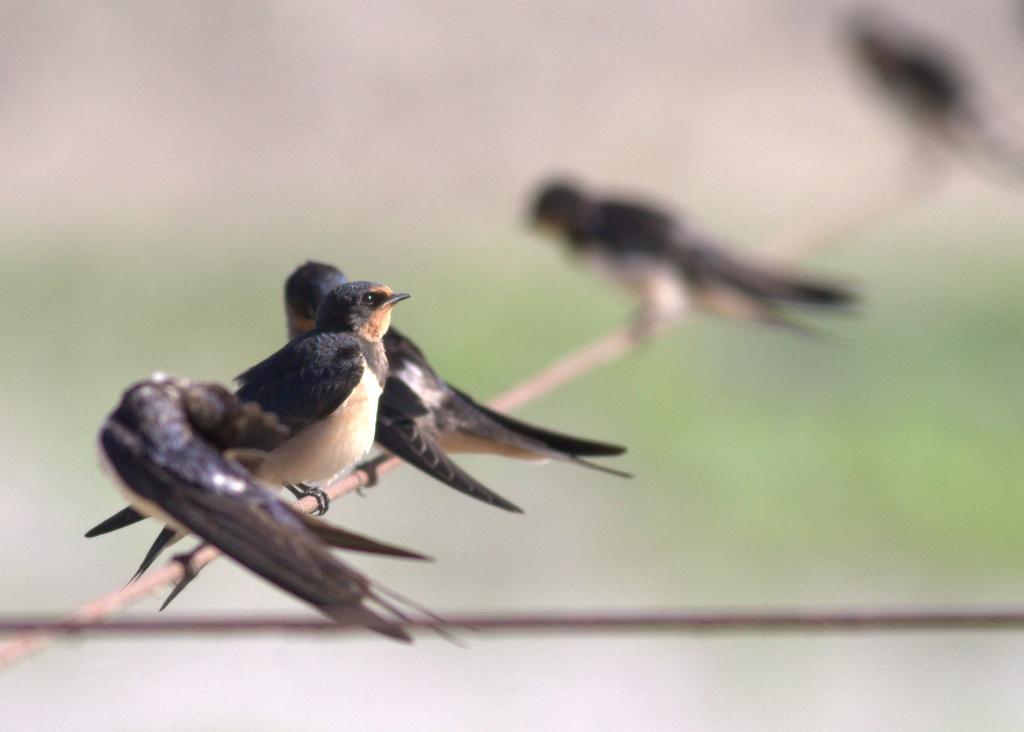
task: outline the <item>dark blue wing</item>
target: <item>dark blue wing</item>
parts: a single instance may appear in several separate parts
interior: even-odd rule
[[[673,234],[676,226],[675,220],[669,215],[654,208],[637,203],[614,201],[605,201],[599,205],[592,225],[593,230],[588,233],[595,239],[606,243],[613,251],[623,255],[632,253],[656,256],[669,256],[675,247]]]
[[[312,332],[291,342],[274,354],[237,377],[240,386],[236,394],[241,401],[257,403],[264,411],[272,412],[289,429],[297,431],[331,414],[344,402],[362,378],[365,365],[357,340],[345,334]]]
[[[269,489],[253,481],[244,471],[221,458],[211,446],[194,440],[177,449],[154,455],[130,431],[109,422],[101,433],[100,444],[115,471],[133,491],[160,506],[173,519],[254,572],[334,618],[357,621],[373,629],[399,639],[409,639],[401,627],[364,606],[364,601],[373,597],[370,583],[364,576],[335,559],[328,548],[291,508]]]

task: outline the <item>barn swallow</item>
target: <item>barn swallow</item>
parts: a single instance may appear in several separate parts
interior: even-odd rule
[[[636,324],[638,336],[683,314],[689,306],[739,319],[798,328],[797,324],[782,316],[780,304],[826,307],[845,306],[853,301],[852,293],[835,285],[742,259],[716,241],[655,206],[629,200],[595,198],[573,183],[558,180],[543,184],[533,199],[530,215],[534,224],[561,239],[572,252],[603,274],[627,288],[642,301],[642,309]]]
[[[965,72],[964,64],[933,40],[919,35],[877,12],[860,10],[848,18],[844,29],[858,66],[881,93],[892,102],[913,125],[933,138],[975,154],[1003,169],[1018,175],[1024,174],[1024,158],[1021,151],[1009,138],[1016,139],[1020,131],[1005,129],[1006,120],[998,120],[991,110],[983,106],[975,85]]]
[[[385,285],[363,281],[344,284],[328,293],[317,312],[313,330],[288,342],[283,348],[236,378],[240,386],[236,393],[242,401],[255,403],[272,413],[293,432],[290,438],[260,458],[252,470],[264,481],[285,485],[301,496],[295,485],[325,484],[363,457],[373,445],[378,404],[388,372],[388,363],[382,339],[389,327],[393,306],[410,295],[394,292]],[[314,489],[319,501],[326,498],[320,489]]]
[[[486,503],[520,513],[521,509],[480,483],[448,457],[447,451],[500,454],[538,462],[551,458],[571,462],[618,475],[629,475],[587,462],[584,457],[621,455],[625,448],[564,435],[528,424],[487,409],[440,378],[414,343],[391,327],[383,336],[385,355],[392,367],[377,408],[376,442],[384,449],[449,486]],[[290,343],[295,343],[315,332],[321,304],[348,283],[341,271],[330,265],[307,261],[285,281],[285,308]],[[85,534],[90,538],[113,531],[143,519],[131,506],[105,520]],[[172,528],[162,530],[132,579],[141,575],[176,536]],[[272,412],[274,405],[263,405]],[[259,458],[253,468],[259,470]]]
[[[513,419],[481,405],[464,393],[446,383],[432,368],[424,355],[413,341],[392,328],[384,336],[383,341],[390,369],[378,410],[376,440],[381,447],[444,483],[472,497],[507,510],[522,512],[518,507],[482,485],[450,459],[446,453],[464,452],[497,454],[521,459],[539,461],[555,458],[618,475],[626,474],[588,462],[584,457],[620,455],[626,448],[560,434]],[[346,281],[344,274],[334,266],[311,261],[299,267],[287,279],[285,287],[285,308],[289,338],[299,337],[310,329],[324,295]]]
[[[948,53],[939,49],[931,42],[912,37],[905,31],[900,31],[874,15],[861,11],[851,17],[846,28],[851,46],[857,60],[873,82],[908,114],[920,123],[946,125],[953,118],[966,113],[969,104],[968,86],[956,63]]]
[[[255,451],[271,453],[288,440],[290,432],[276,417],[252,403],[246,403],[218,385],[156,375],[129,388],[101,429],[99,437],[101,456],[137,515],[156,517],[179,537],[192,532],[259,575],[339,621],[354,621],[393,638],[410,640],[398,622],[404,615],[382,598],[369,579],[331,556],[330,546],[410,558],[425,558],[418,554],[354,534],[293,510],[272,488],[256,479],[235,457],[237,451],[250,457]],[[367,605],[371,601],[392,617],[385,617]]]
[[[373,282],[348,283],[326,294],[311,331],[289,342],[280,350],[236,378],[241,385],[235,395],[244,402],[250,402],[271,413],[288,429],[288,436],[269,449],[248,451],[237,449],[232,453],[258,478],[268,483],[285,486],[297,496],[315,495],[322,515],[329,501],[317,483],[325,483],[363,457],[373,444],[378,401],[387,372],[387,359],[380,339],[389,327],[392,306],[409,296]],[[90,538],[137,522],[143,517],[129,506],[85,533]],[[142,575],[163,549],[181,537],[171,526],[160,533],[132,579]]]

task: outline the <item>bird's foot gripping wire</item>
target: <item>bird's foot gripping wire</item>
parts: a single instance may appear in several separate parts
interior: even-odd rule
[[[173,560],[181,564],[183,571],[183,576],[165,600],[158,611],[163,611],[185,588],[198,575],[198,571],[194,566],[193,561],[198,552],[204,548],[207,544],[201,543],[189,552],[174,556]]]
[[[366,476],[366,480],[355,490],[360,497],[365,497],[364,490],[376,486],[379,479],[378,467],[389,458],[387,455],[381,455],[357,466],[356,472],[363,472]]]
[[[657,313],[644,309],[633,318],[629,325],[629,333],[634,343],[639,345],[649,341],[671,326],[675,322],[676,318]]]
[[[312,515],[321,516],[327,512],[330,504],[330,500],[326,493],[321,488],[302,483],[296,484],[285,484],[285,487],[299,500],[307,496],[312,496],[316,501],[317,507]]]

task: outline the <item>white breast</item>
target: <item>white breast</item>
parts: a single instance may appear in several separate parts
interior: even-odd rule
[[[401,369],[392,373],[397,376],[404,382],[410,386],[427,408],[438,408],[445,394],[438,390],[433,380],[428,381],[426,375],[418,364],[406,361],[402,364]]]
[[[620,258],[611,257],[597,248],[586,256],[587,263],[593,270],[619,284],[639,298],[647,308],[662,316],[676,315],[685,310],[687,303],[687,291],[682,277],[673,267],[654,258],[640,254],[630,254]]]
[[[271,483],[325,483],[360,460],[372,447],[375,435],[377,407],[382,388],[370,369],[364,367],[362,379],[345,401],[328,417],[309,426],[270,453],[257,471],[259,477]]]

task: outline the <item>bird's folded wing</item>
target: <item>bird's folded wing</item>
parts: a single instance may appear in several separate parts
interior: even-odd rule
[[[392,414],[382,405],[378,415],[376,441],[391,453],[445,484],[473,498],[509,511],[521,513],[522,509],[485,486],[467,473],[448,457],[433,439],[418,429],[415,421],[400,414]]]
[[[268,358],[237,377],[240,386],[235,395],[244,402],[255,402],[265,411],[273,413],[288,428],[296,432],[334,412],[345,400],[359,383],[363,373],[364,363],[357,342],[340,334],[323,334],[315,333],[289,344]]]
[[[429,410],[419,395],[403,380],[392,373],[387,380],[380,398],[378,410],[386,410],[392,414],[411,418],[429,415]]]
[[[451,387],[455,394],[481,414],[507,431],[514,433],[515,437],[524,438],[540,443],[544,447],[573,457],[584,456],[616,456],[626,452],[626,448],[619,445],[595,441],[549,430],[515,419],[478,403],[468,395],[454,387]],[[492,435],[496,440],[500,435]]]
[[[182,385],[182,403],[186,418],[196,432],[214,445],[222,449],[235,448],[266,451],[272,450],[289,435],[289,431],[274,414],[260,409],[258,405],[241,401],[228,389],[218,384],[192,382]]]
[[[394,545],[378,541],[367,536],[352,532],[337,526],[330,524],[323,520],[304,514],[298,514],[303,523],[322,541],[335,548],[387,556],[419,560],[430,560],[431,558],[423,554]]]
[[[117,439],[102,441],[113,466],[132,489],[157,505],[170,517],[251,570],[288,592],[313,605],[332,618],[354,621],[396,638],[408,638],[400,626],[363,606],[363,601],[373,596],[369,580],[332,556],[327,545],[308,529],[297,514],[267,488],[252,481],[245,473],[222,462],[223,471],[211,469],[178,471],[167,459],[156,462],[127,449],[121,449]]]

